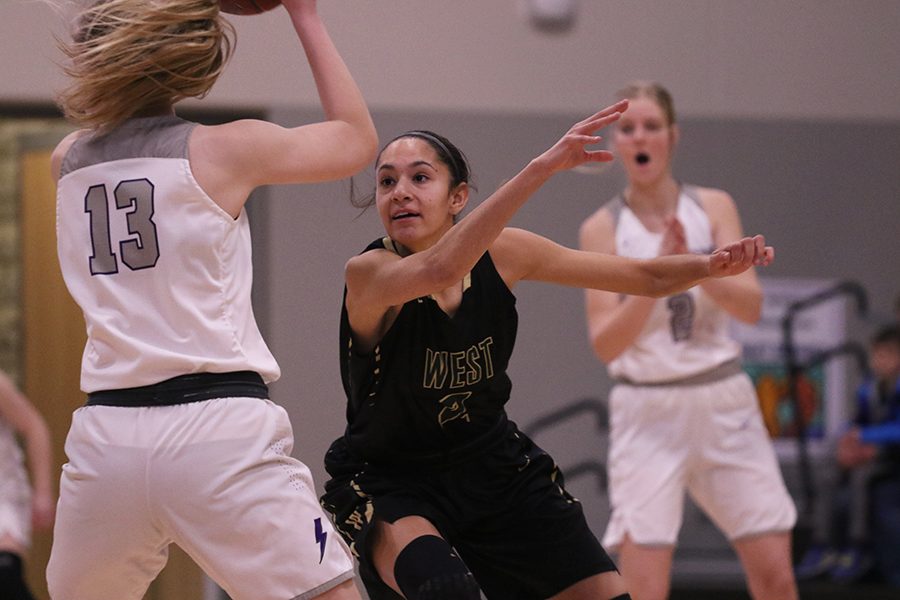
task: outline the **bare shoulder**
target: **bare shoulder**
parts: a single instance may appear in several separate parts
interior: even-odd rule
[[[741,220],[735,201],[729,193],[723,190],[712,188],[697,188],[700,202],[710,221],[713,230],[714,242],[718,245],[733,241],[743,235]]]
[[[736,211],[736,203],[730,194],[724,190],[715,188],[697,186],[696,188],[701,205],[706,212],[711,215],[720,215],[724,213],[732,213]]]
[[[505,227],[497,237],[491,247],[492,252],[495,247],[510,248],[527,241],[537,235],[527,230],[515,227]]]
[[[532,269],[535,260],[535,256],[540,254],[540,245],[544,238],[532,232],[523,229],[512,227],[505,227],[489,248],[491,258],[498,272],[511,290],[522,277]]]
[[[271,135],[272,132],[284,129],[281,126],[271,122],[259,119],[246,118],[213,125],[198,125],[197,130],[210,139],[219,140],[253,138],[259,135]]]
[[[512,227],[506,227],[500,233],[488,249],[495,263],[504,261],[509,258],[514,258],[521,255],[523,251],[530,247],[540,236],[532,232],[520,228]]]
[[[583,249],[610,253],[614,251],[615,223],[614,216],[608,206],[602,206],[584,220],[579,229],[579,245]]]
[[[54,149],[51,155],[51,173],[54,181],[58,181],[60,174],[63,160],[75,140],[87,131],[82,129],[71,132],[65,136],[57,145]]]
[[[198,152],[203,158],[210,154],[217,155],[219,160],[228,155],[252,155],[257,141],[262,136],[271,136],[282,128],[272,123],[255,119],[242,119],[215,125],[198,125],[193,132],[191,139],[191,154],[193,159]]]
[[[366,278],[376,269],[383,264],[402,259],[397,254],[386,249],[375,249],[352,256],[345,264],[345,278],[348,286],[354,287],[354,284],[359,284]]]

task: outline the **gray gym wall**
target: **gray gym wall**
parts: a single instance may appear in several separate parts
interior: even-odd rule
[[[675,169],[682,180],[726,189],[736,198],[747,232],[764,232],[777,247],[778,259],[765,273],[784,276],[854,279],[868,288],[875,313],[886,318],[900,289],[900,240],[900,3],[895,0],[684,0],[679,2],[579,0],[576,26],[568,33],[549,35],[535,31],[521,13],[527,0],[378,0],[321,0],[320,10],[373,109],[382,141],[409,127],[428,127],[450,136],[471,158],[479,191],[472,200],[476,204],[560,135],[575,120],[608,103],[619,85],[633,78],[659,79],[674,92],[683,132]],[[257,248],[256,310],[285,375],[273,388],[274,398],[290,410],[296,437],[295,453],[309,464],[320,488],[325,479],[320,460],[329,441],[341,433],[344,403],[337,373],[337,327],[344,261],[382,232],[376,213],[351,209],[347,182],[324,185],[275,187],[263,190],[252,206]],[[511,368],[514,384],[510,413],[523,426],[554,408],[582,397],[603,398],[610,384],[585,341],[582,292],[526,282],[516,289],[522,326]],[[234,18],[239,42],[233,61],[209,98],[186,106],[267,112],[276,121],[288,126],[321,118],[309,73],[285,15],[281,10],[259,17]],[[38,0],[0,0],[0,106],[47,107],[63,82],[52,34],[64,32],[52,10]],[[622,173],[614,167],[598,176],[564,173],[546,185],[512,222],[573,246],[580,221],[623,185]],[[588,459],[602,459],[602,446],[588,417],[538,436],[563,467]],[[605,499],[588,475],[571,482],[599,534],[605,518]],[[362,188],[371,186],[371,171],[356,178]]]

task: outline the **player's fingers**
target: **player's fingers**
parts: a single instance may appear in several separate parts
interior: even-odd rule
[[[595,131],[605,127],[621,118],[621,112],[613,112],[613,113],[591,119],[582,126],[585,131]]]
[[[765,250],[765,239],[763,235],[755,235],[753,239],[755,247],[754,252],[754,256],[758,259],[764,256]]]
[[[570,141],[581,146],[591,145],[599,143],[603,139],[601,136],[580,134],[571,134],[567,137]]]
[[[618,115],[626,109],[628,105],[628,100],[621,100],[604,108],[576,124],[576,127],[585,127],[598,120],[604,119],[609,117],[618,118]]]
[[[614,160],[614,155],[612,152],[604,150],[597,150],[595,151],[586,151],[586,160],[593,162],[609,162]]]
[[[721,257],[719,261],[713,261],[719,263],[714,265],[723,272],[727,272],[731,265],[734,258],[734,255],[729,246],[716,253]]]
[[[621,114],[627,107],[627,99],[616,103],[605,108],[577,123],[572,128],[573,131],[591,132],[606,126],[620,118]]]

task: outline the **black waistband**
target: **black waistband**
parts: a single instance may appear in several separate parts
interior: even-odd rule
[[[246,397],[268,399],[268,388],[259,374],[250,370],[224,373],[198,373],[179,376],[151,385],[129,388],[97,391],[88,394],[87,405],[95,405],[129,407],[167,406],[226,397]]]

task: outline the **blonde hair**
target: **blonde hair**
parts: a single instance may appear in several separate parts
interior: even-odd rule
[[[634,99],[642,97],[646,97],[652,100],[661,108],[669,126],[674,125],[676,121],[674,102],[671,94],[665,87],[658,83],[650,81],[643,81],[639,80],[628,83],[620,90],[616,94],[616,99]]]
[[[111,129],[134,115],[156,110],[164,110],[186,97],[205,97],[223,70],[233,51],[235,41],[234,28],[220,13],[217,0],[95,0],[77,16],[71,42],[60,42],[61,49],[69,59],[63,70],[74,80],[58,97],[58,103],[67,117],[81,126],[103,130]]]

